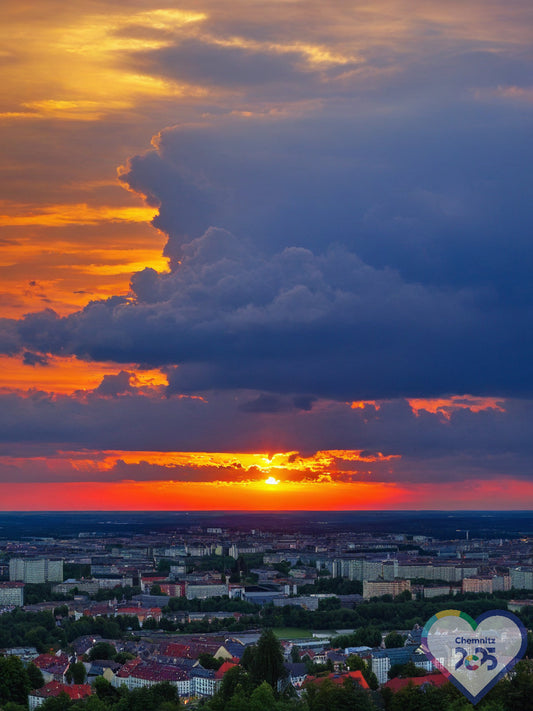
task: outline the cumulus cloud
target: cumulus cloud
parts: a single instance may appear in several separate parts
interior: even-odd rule
[[[95,393],[100,395],[109,396],[116,396],[134,392],[135,388],[132,383],[134,379],[134,374],[126,371],[121,371],[117,374],[108,374],[104,375],[100,385],[96,388]]]
[[[432,284],[467,285],[480,284],[500,298],[519,290],[507,276],[511,272],[527,290],[527,276],[519,258],[528,255],[530,219],[528,206],[527,170],[532,156],[528,146],[529,121],[522,111],[500,111],[479,106],[466,110],[450,105],[405,116],[362,116],[350,102],[333,117],[328,111],[297,120],[255,120],[227,117],[191,127],[179,127],[162,131],[154,150],[133,159],[120,178],[131,188],[145,195],[160,208],[154,224],[169,235],[166,253],[175,262],[181,259],[181,246],[214,225],[251,239],[259,250],[271,253],[292,246],[303,246],[319,253],[332,241],[343,245],[373,267],[393,267],[411,281]],[[510,229],[513,249],[509,250]]]
[[[528,332],[518,332],[509,314],[497,304],[487,303],[483,290],[442,288],[407,282],[395,269],[371,267],[343,247],[332,247],[320,256],[302,247],[290,247],[270,256],[261,255],[251,242],[239,239],[225,230],[210,228],[206,233],[183,246],[181,263],[169,274],[159,274],[148,268],[132,279],[133,298],[118,297],[90,303],[83,311],[61,318],[50,310],[26,316],[22,321],[10,324],[10,334],[18,331],[19,346],[40,352],[76,356],[88,359],[178,367],[168,368],[169,393],[189,393],[217,389],[251,389],[294,396],[357,399],[430,396],[445,393],[469,392],[480,394],[531,392],[529,358],[532,343]],[[5,350],[14,349],[12,334]],[[513,368],[500,367],[512,358]]]

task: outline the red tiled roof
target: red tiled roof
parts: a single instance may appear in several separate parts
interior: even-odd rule
[[[162,649],[162,652],[165,656],[178,658],[179,657],[187,658],[190,649],[190,645],[175,643],[169,643],[166,647]]]
[[[170,643],[161,649],[161,653],[165,656],[177,658],[182,658],[197,659],[201,653],[208,653],[214,655],[219,650],[222,645],[218,643],[206,642],[194,642],[190,644],[176,643]]]
[[[448,680],[444,675],[439,673],[417,677],[405,678],[395,678],[387,682],[384,686],[396,692],[411,684],[415,686],[421,686],[428,683],[434,686],[440,686],[446,683]]]
[[[238,665],[230,661],[225,661],[221,666],[215,673],[215,678],[218,679],[222,679],[222,678],[225,674],[230,669]]]
[[[154,682],[173,681],[186,681],[189,677],[188,673],[183,669],[173,666],[160,664],[156,662],[147,662],[136,665],[123,674],[124,668],[116,675],[120,677],[129,676]]]
[[[308,676],[306,682],[306,683],[317,684],[321,684],[326,678],[336,684],[342,684],[347,679],[351,679],[355,681],[364,689],[369,689],[368,683],[367,683],[360,670],[353,671],[342,673],[337,673],[333,672],[326,676],[320,677]]]
[[[65,670],[69,665],[69,661],[67,655],[61,655],[57,656],[52,654],[45,653],[40,655],[33,660],[33,662],[40,670],[50,670],[51,673],[56,673],[60,670]]]
[[[141,663],[141,659],[137,658],[136,659],[128,660],[117,673],[117,676],[121,678],[129,677],[134,669]]]
[[[51,681],[41,688],[31,692],[30,695],[42,698],[56,697],[63,692],[67,694],[72,700],[79,700],[91,695],[92,691],[91,686],[87,684],[75,685],[66,685],[54,680],[55,681]]]

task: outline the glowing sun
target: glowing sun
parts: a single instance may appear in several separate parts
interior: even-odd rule
[[[270,476],[265,480],[265,484],[270,485],[277,485],[279,484],[279,480],[276,480],[274,477]]]

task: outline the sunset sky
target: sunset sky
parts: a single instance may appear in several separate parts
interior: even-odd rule
[[[533,5],[530,0],[193,0],[188,1],[5,0],[0,27],[0,261],[0,510],[239,509],[525,509],[533,507],[533,51]]]

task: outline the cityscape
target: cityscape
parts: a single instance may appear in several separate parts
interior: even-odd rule
[[[60,697],[68,710],[78,704],[118,702],[131,692],[142,693],[146,709],[156,702],[146,693],[167,693],[169,703],[209,709],[233,708],[240,693],[249,708],[312,709],[316,703],[340,703],[333,693],[342,689],[354,709],[410,708],[409,703],[439,703],[444,708],[468,708],[421,647],[423,626],[436,611],[458,608],[474,616],[494,608],[512,611],[527,625],[533,620],[533,516],[529,514],[408,512],[384,514],[247,514],[231,513],[171,514],[106,514],[5,514],[0,517],[0,662],[18,660],[21,666],[14,676],[37,674],[39,688],[25,689],[26,699],[17,698],[22,707],[52,709]],[[271,679],[265,659],[256,669],[253,659],[271,634],[280,665]],[[490,691],[493,706],[512,692],[513,680],[505,680]],[[10,536],[11,520],[22,526],[16,536]],[[383,528],[385,532],[364,530],[369,523]],[[7,680],[0,691],[10,701]],[[469,520],[472,529],[454,528]],[[420,517],[427,534],[416,533],[420,525]]]

